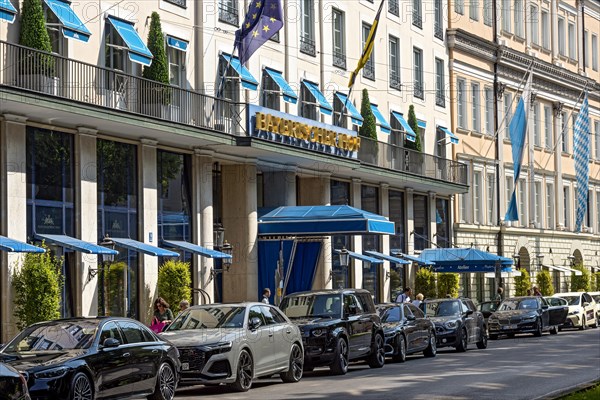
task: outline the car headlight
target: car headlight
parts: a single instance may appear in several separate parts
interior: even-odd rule
[[[388,338],[396,336],[397,332],[392,330],[393,331],[388,331],[384,333],[384,335],[387,339]]]
[[[537,316],[533,315],[528,315],[523,317],[523,322],[532,322],[536,320],[537,318]]]
[[[214,353],[224,353],[230,351],[232,347],[232,342],[230,341],[228,342],[220,342],[212,344],[204,345],[203,347],[208,351],[210,351]]]
[[[315,329],[311,331],[313,337],[319,337],[326,333],[326,330],[324,329]]]
[[[454,329],[458,326],[457,321],[449,321],[444,323],[444,326],[449,329]]]
[[[579,314],[580,310],[576,310],[569,312],[569,315],[575,315]]]
[[[34,373],[34,377],[38,379],[49,379],[60,378],[62,377],[68,372],[69,368],[62,366],[64,367],[58,367],[45,370]]]

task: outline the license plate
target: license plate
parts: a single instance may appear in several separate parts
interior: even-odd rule
[[[187,363],[182,363],[181,365],[181,369],[185,371],[189,370],[189,363],[185,362]]]
[[[507,325],[502,327],[503,330],[512,330],[517,329],[517,325]]]

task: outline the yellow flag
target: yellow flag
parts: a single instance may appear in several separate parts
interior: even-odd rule
[[[380,6],[370,30],[361,55],[356,68],[351,74],[349,83],[348,87],[352,87],[355,81],[356,77],[360,71],[367,63],[371,55],[373,50],[376,33],[381,12],[384,4],[384,0],[382,0]]]

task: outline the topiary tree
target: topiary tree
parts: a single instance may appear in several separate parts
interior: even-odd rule
[[[40,0],[23,0],[21,12],[19,43],[23,46],[51,53],[52,49],[50,38],[46,27],[46,23],[43,12],[42,3]],[[43,74],[47,76],[54,76],[54,59],[51,55],[41,54],[37,54],[26,59],[21,60],[21,65],[22,73],[31,74]]]
[[[592,279],[595,284],[594,283],[593,291],[600,291],[600,272],[597,272],[593,275]]]
[[[170,304],[174,314],[177,314],[177,310],[173,310],[174,306],[182,300],[186,300],[191,301],[191,283],[190,264],[188,263],[175,260],[168,260],[160,267],[158,275],[158,296],[164,298],[166,302]]]
[[[416,134],[416,138],[415,142],[405,141],[405,147],[418,151],[422,152],[422,146],[419,131],[418,123],[414,109],[414,105],[411,104],[409,107],[408,116],[408,121],[407,121],[409,125]]]
[[[414,293],[422,293],[424,296],[424,298],[436,298],[437,294],[435,282],[435,276],[431,269],[424,267],[420,267],[417,271],[415,278],[415,289]]]
[[[61,291],[63,283],[61,268],[63,260],[51,254],[47,246],[42,242],[42,247],[46,249],[46,253],[26,253],[21,269],[16,269],[12,277],[12,284],[15,292],[14,307],[14,315],[17,320],[17,327],[22,330],[27,326],[37,322],[52,320],[60,318]]]
[[[125,294],[125,273],[128,267],[125,262],[115,262],[108,264],[104,271],[105,298],[105,304],[107,315],[118,316],[125,316],[125,306],[124,302]]]
[[[437,292],[440,297],[448,297],[457,298],[459,294],[459,274],[455,273],[439,273],[437,277]]]
[[[147,79],[152,80],[167,85],[170,83],[169,74],[169,70],[165,47],[165,41],[160,20],[160,15],[156,12],[152,12],[147,44],[149,50],[154,56],[150,66],[145,66],[143,70],[142,76]],[[158,95],[159,102],[167,105],[170,101],[170,93],[168,89],[160,87],[155,90]]]
[[[527,290],[531,288],[531,281],[529,272],[526,269],[522,268],[518,270],[521,272],[521,275],[514,278],[515,282],[515,296],[524,296],[527,294]]]
[[[582,275],[578,276],[573,273],[571,280],[571,291],[575,292],[580,291],[590,291],[590,285],[591,281],[590,277],[590,273],[582,264],[578,264],[573,266],[573,268],[582,272]]]
[[[364,120],[362,125],[359,130],[359,135],[365,137],[375,140],[377,140],[376,120],[374,115],[371,109],[371,104],[369,98],[368,90],[365,88],[362,93],[361,114]]]
[[[550,273],[546,270],[542,270],[536,274],[536,284],[541,292],[544,296],[552,296],[555,292],[552,281]]]

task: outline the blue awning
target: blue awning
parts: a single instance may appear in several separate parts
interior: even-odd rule
[[[380,259],[389,261],[396,264],[401,264],[405,265],[407,264],[411,264],[411,262],[395,257],[381,253],[374,251],[365,251],[365,253],[372,256]]]
[[[340,101],[341,101],[342,105],[346,104],[346,109],[351,113],[351,119],[352,123],[360,127],[363,123],[364,118],[362,116],[350,100],[347,100],[347,95],[340,92],[336,92],[335,94]]]
[[[83,253],[100,255],[104,254],[109,255],[117,255],[118,251],[93,243],[84,241],[79,239],[64,235],[40,234],[35,234],[36,238],[43,240],[49,243]]]
[[[44,253],[46,250],[40,247],[31,245],[27,243],[19,241],[2,236],[0,236],[0,250],[9,252],[26,253]]]
[[[318,85],[306,80],[301,81],[310,92],[315,99],[319,106],[320,112],[326,115],[332,115],[333,109],[332,107],[318,87]]]
[[[139,63],[145,66],[150,66],[152,62],[153,56],[152,54],[144,42],[135,29],[133,24],[127,21],[119,19],[113,16],[108,16],[107,19],[119,34],[128,47],[129,51],[129,57],[131,61]]]
[[[232,258],[231,254],[227,254],[216,250],[206,248],[189,242],[183,241],[169,241],[165,240],[163,243],[168,247],[176,248],[180,249],[209,258]]]
[[[337,234],[395,234],[394,223],[382,216],[344,205],[334,206],[289,206],[279,207],[258,219],[258,235],[266,235],[327,236]]]
[[[437,248],[433,249],[425,249],[418,257],[422,260],[434,263],[433,268],[434,272],[494,272],[497,264],[503,268],[510,268],[513,263],[512,259],[500,256],[474,248]]]
[[[247,89],[255,91],[257,90],[259,83],[254,77],[239,61],[238,57],[231,57],[230,55],[222,53],[221,56],[225,61],[225,62],[230,64],[231,68],[233,68],[240,78],[242,86]]]
[[[137,252],[142,253],[153,256],[162,257],[179,257],[178,253],[151,245],[131,239],[127,238],[115,238],[111,237],[110,239],[117,245]]]
[[[88,42],[91,33],[72,9],[69,2],[61,0],[43,0],[60,21],[62,25],[62,32],[65,37],[78,40],[84,42]]]
[[[422,129],[426,129],[426,121],[418,120],[417,123],[418,127]]]
[[[403,116],[403,115],[395,111],[390,112],[394,118],[400,123],[404,130],[406,134],[406,138],[408,141],[415,142],[416,140],[416,134],[412,128]]]
[[[186,52],[188,48],[189,42],[169,35],[167,35],[167,45],[176,49]]]
[[[287,102],[292,104],[296,104],[298,97],[297,95],[282,75],[281,72],[265,67],[265,70],[268,74],[275,82],[280,88],[283,96],[283,100]]]
[[[374,104],[371,104],[371,109],[377,121],[377,122],[380,126],[382,132],[387,134],[391,133],[391,127],[387,121],[378,108],[378,106]]]
[[[7,21],[8,23],[12,23],[15,21],[16,17],[17,10],[16,9],[9,0],[0,0],[0,19]]]
[[[365,262],[369,262],[372,264],[382,264],[383,260],[358,253],[350,251],[347,251],[349,257]],[[338,250],[334,251],[339,254],[342,251]]]
[[[448,129],[444,127],[440,126],[438,126],[438,129],[442,130],[448,137],[449,135],[452,144],[458,144],[459,142],[459,141],[458,137]]]
[[[396,250],[391,250],[391,253],[400,256],[400,257],[409,261],[414,262],[420,265],[422,265],[429,266],[434,264],[433,262],[425,261],[421,259],[417,256],[409,255]]]

